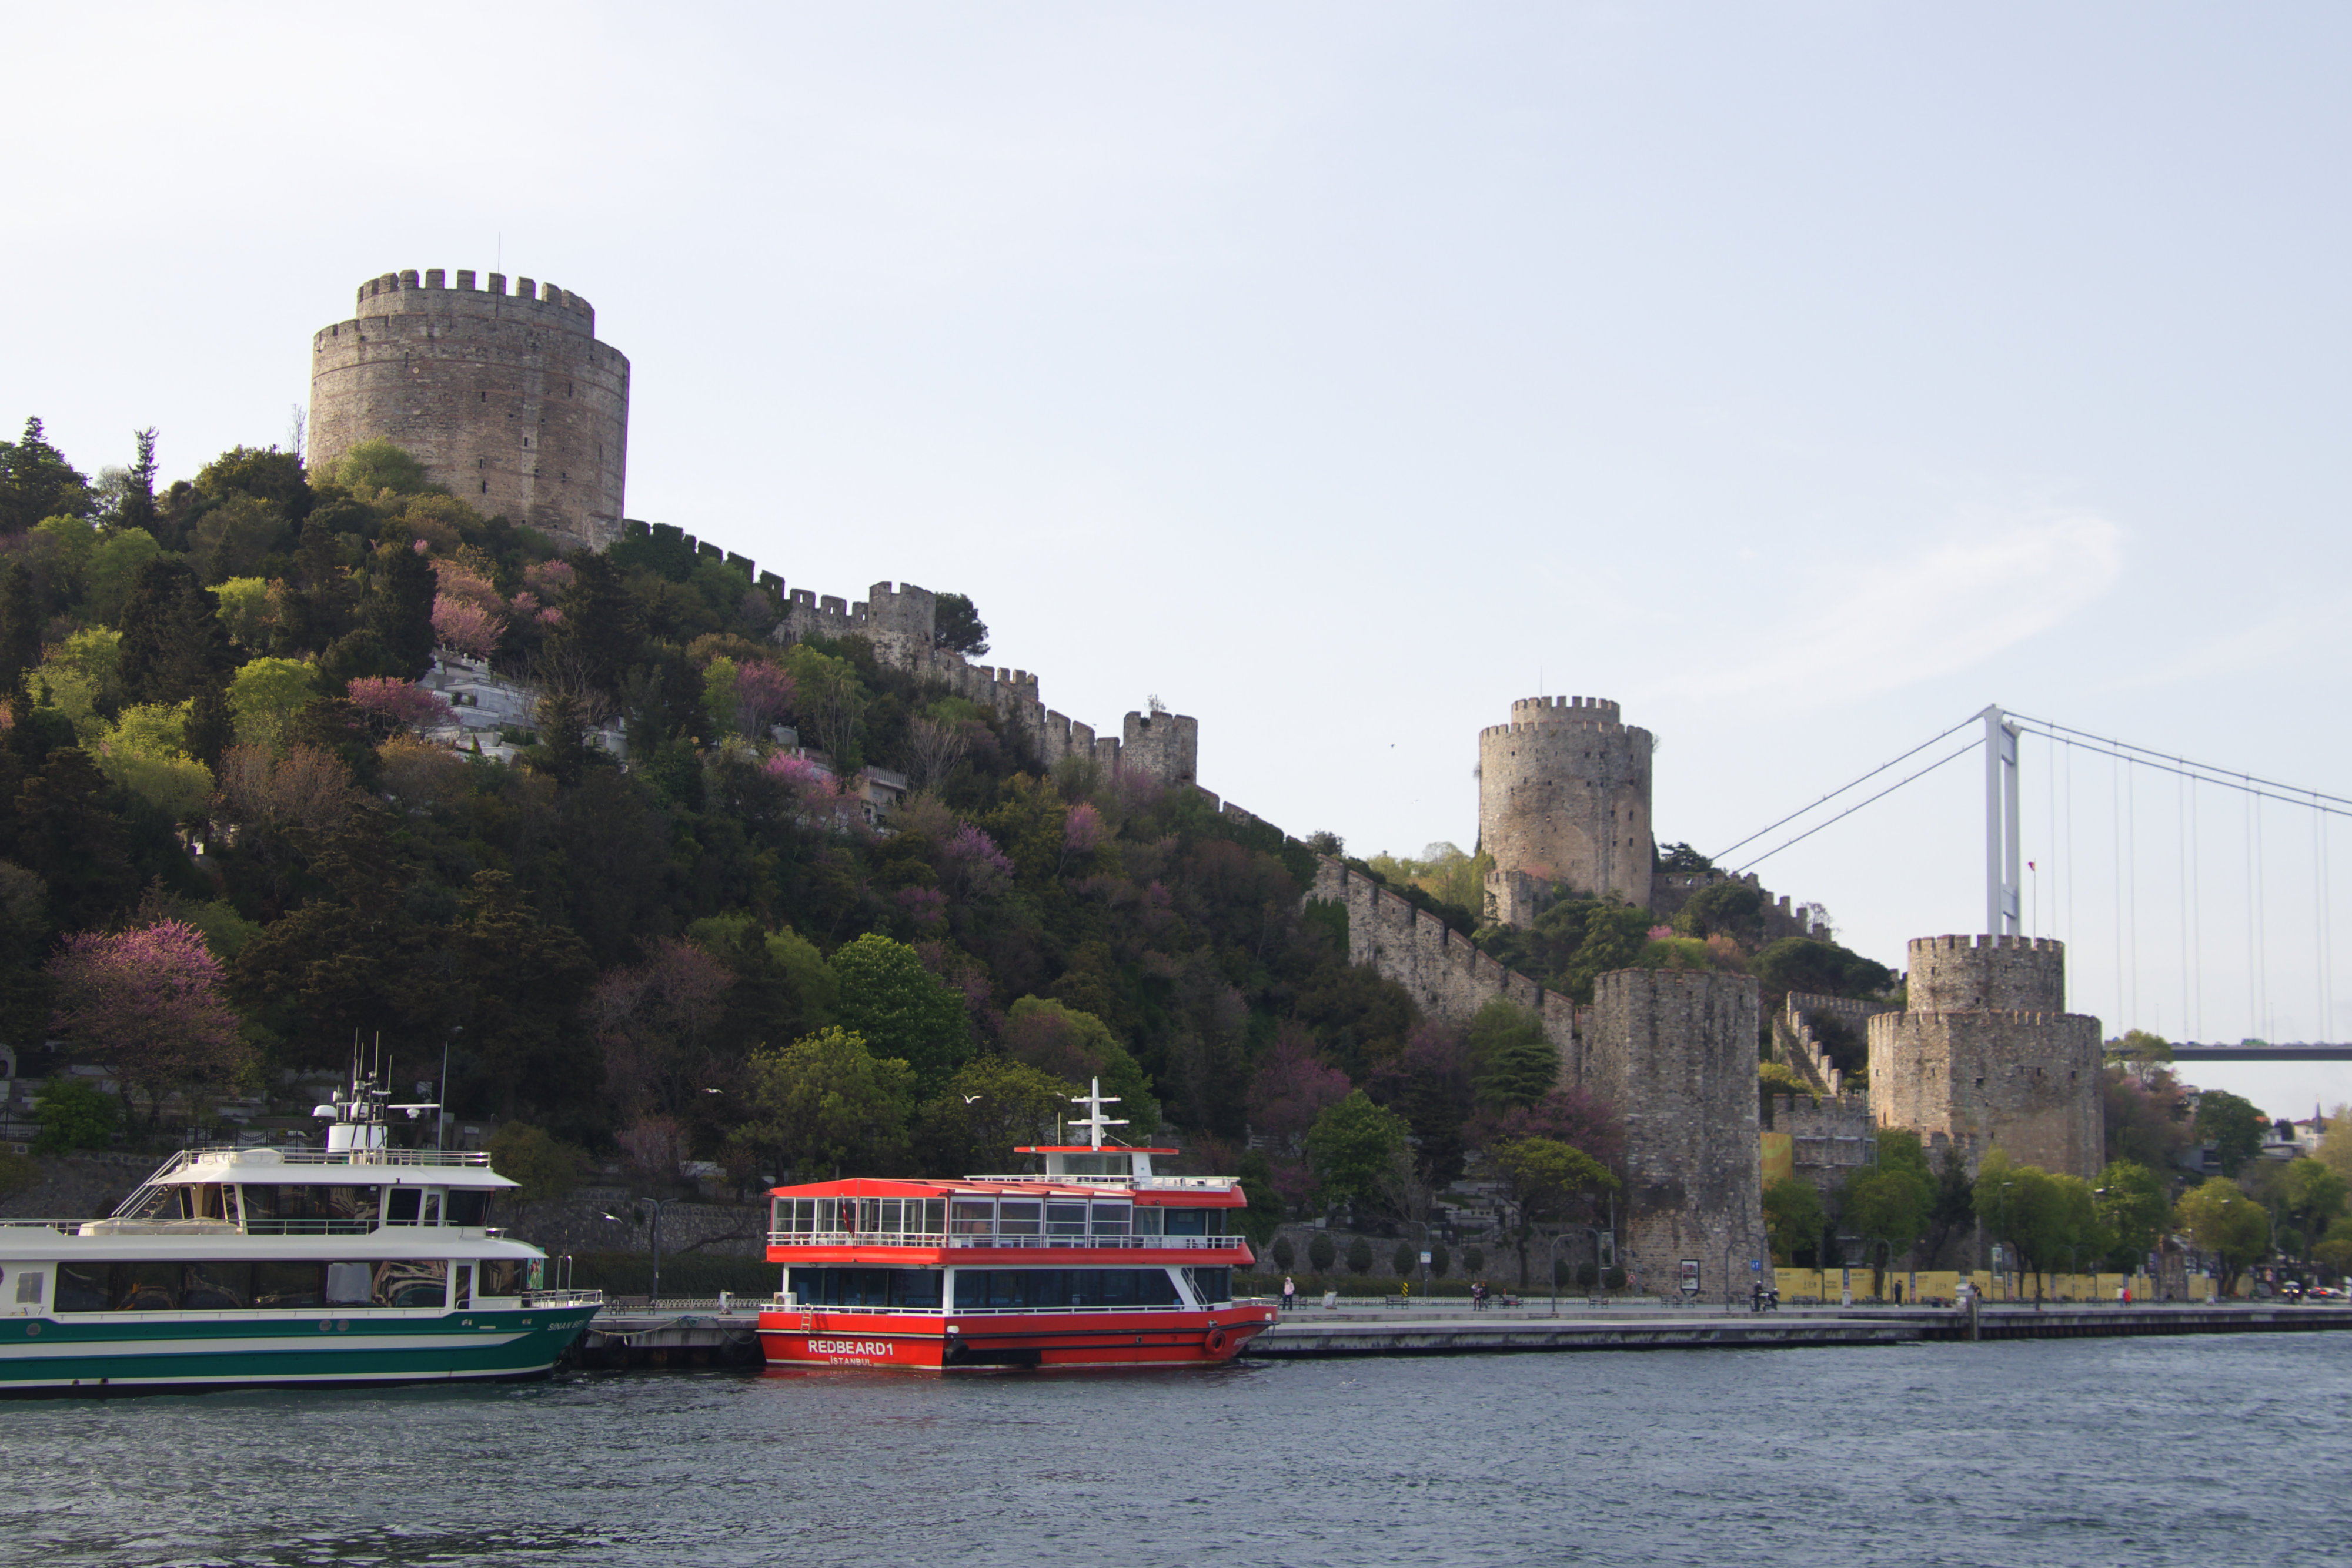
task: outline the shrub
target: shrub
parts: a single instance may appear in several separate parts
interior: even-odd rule
[[[1296,1254],[1290,1240],[1286,1238],[1276,1238],[1271,1249],[1271,1256],[1277,1268],[1287,1273],[1292,1268]]]
[[[1337,1254],[1335,1243],[1328,1232],[1318,1231],[1311,1239],[1307,1252],[1310,1263],[1317,1273],[1328,1273],[1333,1266]]]
[[[1418,1250],[1408,1242],[1400,1241],[1391,1258],[1392,1271],[1402,1278],[1409,1278],[1416,1271],[1418,1265]]]
[[[1369,1273],[1373,1262],[1373,1252],[1369,1241],[1360,1236],[1352,1239],[1348,1246],[1346,1259],[1350,1274],[1361,1276]]]

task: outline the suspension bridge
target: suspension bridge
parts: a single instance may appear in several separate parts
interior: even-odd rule
[[[1985,925],[1994,935],[2056,937],[2067,943],[2071,988],[2090,992],[2085,957],[2105,956],[2101,1012],[2116,1036],[2178,1009],[2170,1050],[2176,1059],[2253,1062],[2352,1061],[2352,1042],[2276,1039],[2308,1006],[2315,1036],[2350,1034],[2337,1012],[2332,924],[2331,821],[2352,815],[2352,800],[1990,706],[1729,846],[1714,860],[1738,875],[1974,754],[1984,772]],[[2252,1025],[2237,1043],[2209,1038],[2208,1008],[2220,1014],[2241,1013]],[[2208,987],[2227,944],[2233,964],[2242,939],[2243,976]]]

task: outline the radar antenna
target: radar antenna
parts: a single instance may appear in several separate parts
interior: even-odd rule
[[[1087,1118],[1074,1119],[1070,1124],[1073,1128],[1084,1128],[1088,1132],[1091,1148],[1097,1150],[1103,1148],[1103,1133],[1106,1128],[1129,1124],[1128,1120],[1105,1118],[1101,1109],[1108,1104],[1119,1103],[1118,1096],[1102,1096],[1098,1078],[1090,1079],[1090,1094],[1071,1097],[1073,1103],[1087,1106],[1091,1113]]]

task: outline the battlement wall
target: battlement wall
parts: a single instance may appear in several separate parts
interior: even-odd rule
[[[1773,1130],[1791,1137],[1793,1173],[1811,1182],[1826,1199],[1857,1170],[1878,1164],[1878,1126],[1867,1095],[1854,1094],[1819,1100],[1802,1096],[1779,1096],[1774,1099],[1771,1116]]]
[[[779,574],[758,573],[761,591],[777,595],[782,613],[771,640],[786,644],[814,634],[830,640],[856,634],[868,640],[879,663],[943,685],[953,695],[996,712],[1001,732],[1046,769],[1074,756],[1109,768],[1136,770],[1169,785],[1197,785],[1199,720],[1184,714],[1129,712],[1118,736],[1101,735],[1094,727],[1044,706],[1038,676],[1027,671],[974,664],[961,653],[937,646],[937,594],[912,583],[876,582],[862,601],[790,587]],[[749,560],[741,561],[747,574],[755,570]]]
[[[604,548],[622,536],[630,368],[626,356],[595,338],[594,308],[571,291],[522,277],[509,295],[505,275],[493,273],[479,289],[470,270],[457,272],[458,287],[447,287],[443,268],[384,273],[357,287],[354,316],[314,333],[308,461],[316,473],[366,439],[389,439],[420,459],[429,479],[486,515],[501,516],[541,531],[563,547]]]
[[[430,311],[488,314],[503,311],[560,329],[594,333],[594,309],[588,300],[554,284],[518,277],[509,294],[506,274],[488,273],[478,288],[475,270],[457,269],[455,287],[445,285],[445,268],[425,269],[421,275],[414,268],[383,274],[360,285],[355,292],[355,317]]]
[[[2057,1012],[2065,1011],[2064,951],[2063,943],[2047,937],[1944,936],[1913,940],[1908,946],[1908,1004],[1918,1011],[1991,1010]]]
[[[1575,1082],[1579,1051],[1576,1006],[1571,1000],[1507,967],[1460,934],[1395,893],[1328,856],[1320,856],[1310,897],[1341,904],[1349,914],[1349,960],[1402,986],[1427,1015],[1444,1023],[1465,1028],[1482,1006],[1496,998],[1507,999],[1534,1012],[1542,1021],[1546,1037],[1560,1052],[1563,1082]]]
[[[1588,723],[1616,724],[1620,717],[1620,704],[1616,700],[1577,696],[1543,696],[1515,700],[1510,706],[1513,722],[1538,723]]]

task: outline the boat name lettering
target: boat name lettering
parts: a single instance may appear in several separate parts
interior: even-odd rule
[[[887,1356],[891,1353],[888,1342],[853,1340],[810,1340],[809,1344],[810,1353],[819,1354],[865,1356]]]

